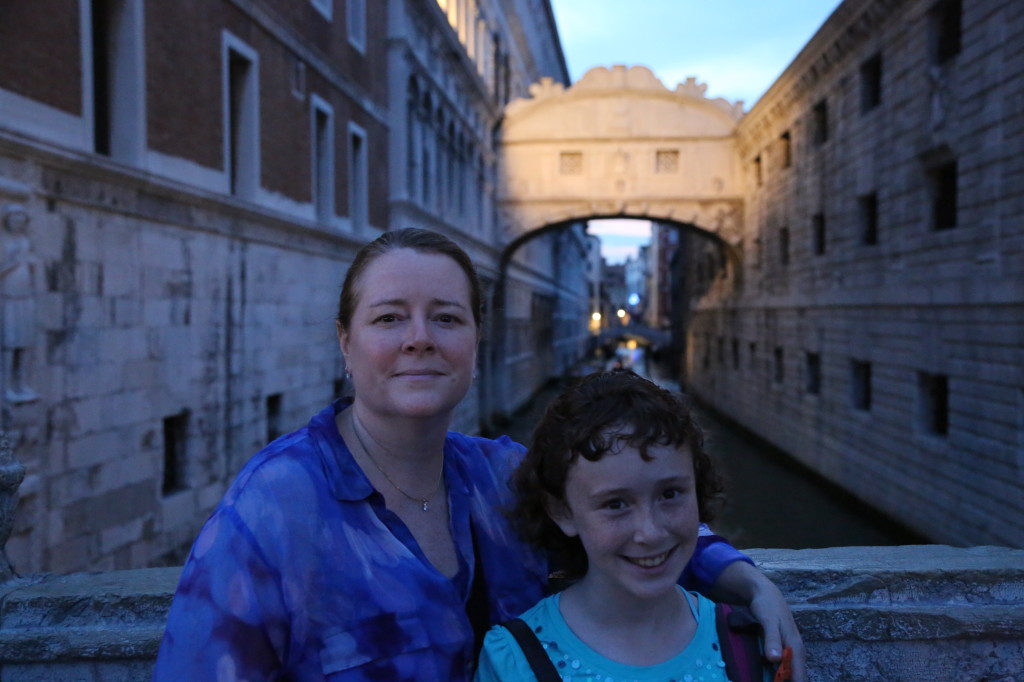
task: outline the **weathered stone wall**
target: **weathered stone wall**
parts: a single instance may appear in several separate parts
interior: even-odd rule
[[[25,203],[32,218],[30,235],[39,270],[34,346],[28,359],[28,382],[41,399],[8,405],[14,447],[28,471],[9,553],[18,572],[103,570],[180,562],[197,529],[243,462],[266,443],[271,431],[287,432],[300,426],[330,399],[342,371],[332,321],[344,268],[365,237],[349,236],[313,225],[301,225],[212,194],[182,189],[135,172],[106,172],[87,161],[43,153],[7,139],[0,147],[0,173],[33,189]],[[168,474],[166,419],[184,414],[175,480]],[[276,414],[268,407],[268,396],[281,396]]]
[[[690,328],[687,370],[690,391],[874,506],[936,541],[965,545],[988,543],[1024,547],[1024,224],[1020,208],[1024,199],[1024,61],[1006,37],[1024,32],[1024,5],[1004,0],[962,2],[959,52],[938,58],[938,11],[953,4],[919,0],[846,0],[739,125],[737,138],[747,181],[741,263],[722,272],[704,266],[705,252],[696,248],[692,269],[714,279],[699,286]]]
[[[861,547],[812,550],[750,550],[750,554],[787,595],[808,646],[810,678],[816,682],[918,682],[953,681],[1016,682],[1024,677],[1024,551],[995,547],[954,548],[943,546],[909,546],[905,547]],[[170,568],[59,576],[38,576],[0,586],[0,680],[23,682],[74,680],[81,682],[130,682],[148,680],[180,569]]]

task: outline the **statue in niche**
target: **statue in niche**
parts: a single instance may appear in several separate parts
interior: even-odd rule
[[[34,344],[36,308],[35,298],[39,261],[33,252],[28,233],[28,227],[31,219],[26,209],[18,204],[9,204],[3,209],[4,244],[3,261],[0,265],[0,290],[3,308],[2,323],[3,376],[6,399],[14,404],[35,401],[40,397],[28,384],[28,372],[29,354]]]

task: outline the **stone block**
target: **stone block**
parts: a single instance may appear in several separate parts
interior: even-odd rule
[[[93,432],[71,440],[67,443],[67,466],[69,470],[82,470],[103,462],[110,461],[121,457],[121,445],[124,441],[123,434],[116,430],[109,428],[103,431]]]

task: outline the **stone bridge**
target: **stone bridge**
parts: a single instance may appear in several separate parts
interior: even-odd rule
[[[995,547],[956,548],[934,545],[896,547],[855,547],[809,550],[749,550],[750,554],[787,595],[808,645],[811,681],[1019,682],[1024,679],[1024,550]],[[180,568],[16,578],[0,587],[0,680],[24,682],[71,680],[82,682],[148,681]]]
[[[500,219],[506,241],[512,243],[545,226],[605,217],[628,217],[692,225],[735,246],[740,239],[743,213],[741,176],[734,131],[743,113],[742,104],[704,97],[706,86],[691,78],[669,91],[646,66],[594,68],[568,89],[547,79],[530,87],[532,98],[513,101],[506,109],[502,127]]]

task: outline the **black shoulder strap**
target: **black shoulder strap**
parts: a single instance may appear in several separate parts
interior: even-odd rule
[[[521,619],[517,618],[503,623],[504,627],[509,630],[516,640],[524,654],[538,682],[561,682],[561,677],[554,666],[533,630]]]

